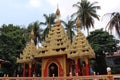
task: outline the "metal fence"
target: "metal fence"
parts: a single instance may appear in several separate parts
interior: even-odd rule
[[[0,77],[0,80],[120,80],[120,76],[108,75],[95,75],[91,76],[76,76],[62,77]]]

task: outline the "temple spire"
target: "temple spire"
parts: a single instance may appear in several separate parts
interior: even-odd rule
[[[81,26],[80,18],[78,17],[77,16],[76,25],[78,29],[78,32],[80,32]]]
[[[56,16],[57,20],[61,19],[60,18],[60,12],[58,4],[57,5]]]
[[[30,39],[33,44],[34,41],[34,33],[33,28],[30,34]]]
[[[57,26],[60,26],[61,25],[60,18],[60,11],[58,6],[57,4],[56,16],[56,20],[55,23],[56,21],[55,25]]]

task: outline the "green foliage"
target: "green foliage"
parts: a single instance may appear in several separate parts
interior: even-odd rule
[[[114,38],[113,35],[109,35],[109,33],[105,31],[102,30],[104,29],[99,29],[97,30],[96,30],[92,32],[91,33],[87,38],[90,44],[94,50],[96,57],[95,61],[96,60],[95,68],[96,66],[96,72],[99,72],[99,74],[106,74],[106,69],[107,65],[106,67],[105,54],[106,52],[110,53],[112,56],[112,52],[115,52],[117,49],[117,44],[120,42]]]
[[[52,28],[55,23],[56,15],[54,13],[47,15],[45,14],[43,15],[45,19],[45,22],[40,22],[40,25],[44,25],[45,28],[43,32],[43,38],[45,41],[45,38],[48,34],[49,30]]]
[[[112,74],[119,74],[120,72],[120,68],[116,68],[112,67]]]
[[[87,29],[89,35],[89,28],[94,27],[94,18],[99,20],[99,16],[97,14],[97,10],[100,9],[100,6],[96,6],[97,2],[95,2],[91,3],[90,1],[86,0],[80,0],[80,2],[78,2],[72,6],[77,8],[77,12],[76,12],[72,15],[75,15],[80,18],[82,27],[83,29]]]
[[[118,47],[117,48],[117,44],[120,42],[114,38],[113,35],[109,35],[109,33],[105,31],[102,30],[104,29],[99,29],[97,30],[96,30],[92,32],[91,33],[87,38],[93,49],[94,49],[95,53],[101,55],[106,53],[107,52],[111,53],[116,51]]]
[[[109,13],[105,14],[105,16],[109,14],[110,14],[110,19],[106,27],[107,28],[108,26],[108,32],[109,30],[112,34],[112,31],[114,31],[114,28],[116,32],[119,38],[120,38],[120,27],[119,29],[120,23],[120,13],[118,12],[112,12],[114,13]]]
[[[66,22],[62,20],[61,21],[65,27],[65,29],[69,39],[70,39],[70,40],[72,44],[73,38],[75,35],[75,31],[77,31],[75,24],[75,20],[73,20],[72,18]]]
[[[43,38],[42,40],[42,31],[43,31],[40,27],[40,22],[38,21],[36,21],[28,25],[28,30],[27,28],[28,35],[29,37],[29,35],[33,28],[34,32],[34,42],[36,46],[38,42],[42,42]],[[28,39],[29,39],[30,38],[28,38]]]
[[[23,38],[23,33],[22,33],[23,31],[24,30],[19,27],[21,26],[15,26],[12,24],[8,24],[10,25],[3,25],[1,29],[0,40],[0,58],[9,61],[6,63],[7,65],[4,64],[4,69],[5,67],[4,71],[5,73],[8,72],[9,74],[13,74],[14,68],[16,64],[16,59],[20,54],[25,46],[25,42],[26,44],[24,37]]]

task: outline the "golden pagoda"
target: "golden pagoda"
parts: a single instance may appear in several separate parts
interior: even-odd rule
[[[20,54],[20,58],[16,60],[18,61],[16,62],[20,63],[29,64],[29,75],[27,76],[31,76],[32,72],[37,73],[36,72],[36,71],[40,71],[41,72],[37,72],[41,75],[39,76],[46,77],[58,76],[60,77],[72,75],[90,75],[90,73],[89,68],[90,70],[89,60],[90,58],[94,58],[95,57],[94,52],[88,42],[85,37],[80,30],[80,21],[79,17],[76,21],[76,24],[78,28],[78,32],[74,39],[72,43],[70,43],[70,40],[69,40],[64,28],[61,24],[60,19],[60,11],[58,7],[57,6],[56,15],[56,21],[54,26],[49,30],[49,34],[48,35],[45,39],[45,41],[43,41],[42,46],[37,49],[36,48],[36,47],[33,40],[34,40],[34,33],[32,29],[31,36],[31,41],[26,46],[24,50],[23,49],[23,54]],[[39,68],[35,66],[32,65],[35,64],[37,65],[36,61],[39,62],[41,67]],[[25,65],[24,64],[23,76],[26,76],[25,68],[26,69]],[[86,62],[84,64],[84,66],[81,66],[82,62]],[[38,68],[37,70],[35,69]],[[32,68],[32,71],[31,70]]]
[[[86,67],[87,68],[88,67],[87,71],[86,69],[87,72],[84,74],[82,75],[89,75],[90,71],[89,73],[89,61],[90,58],[94,58],[95,56],[93,49],[92,49],[87,40],[80,30],[81,28],[80,20],[81,19],[77,18],[76,23],[76,25],[78,29],[77,35],[75,37],[69,50],[71,52],[69,53],[68,54],[68,58],[73,58],[75,60],[76,64],[79,63],[80,63],[80,59],[84,61],[85,61]],[[76,70],[77,73],[80,74],[80,72],[78,72],[79,70],[78,71]]]
[[[23,51],[24,52],[20,54],[20,58],[17,58],[17,63],[24,63],[23,77],[24,76],[26,76],[26,71],[25,73],[26,69],[27,64],[29,67],[29,72],[27,76],[32,76],[32,71],[31,71],[33,60],[34,62],[34,58],[35,54],[39,53],[38,52],[34,42],[34,32],[32,29],[30,36],[30,41],[26,46]]]
[[[37,54],[38,51],[37,50],[33,40],[34,38],[34,33],[32,29],[30,37],[31,41],[27,44],[23,51],[24,52],[20,54],[20,58],[17,58],[17,62],[20,63],[26,62],[25,63],[33,61],[35,54]]]
[[[49,32],[48,36],[46,37],[44,42],[43,43],[43,47],[39,48],[39,52],[38,53],[35,57],[40,58],[41,56],[42,60],[42,76],[46,77],[49,76],[53,76],[54,73],[54,76],[64,76],[66,75],[66,59],[68,51],[67,49],[69,48],[70,44],[70,42],[67,35],[66,34],[64,28],[62,26],[59,17],[60,19],[60,11],[57,7],[56,16],[57,17],[55,25],[53,26]],[[56,65],[57,70],[56,72],[52,72],[52,67],[56,68],[55,67]],[[64,72],[65,74],[63,74]]]
[[[94,58],[95,56],[94,52],[89,44],[87,40],[80,30],[80,20],[81,19],[77,18],[76,24],[78,28],[78,32],[73,41],[70,49],[70,54],[69,52],[68,57],[71,57],[69,58],[74,57],[82,57],[87,56],[89,58]]]

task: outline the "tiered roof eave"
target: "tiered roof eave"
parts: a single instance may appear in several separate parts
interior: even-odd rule
[[[55,26],[50,29],[52,30],[50,30],[48,35],[43,43],[43,47],[40,47],[39,50],[38,55],[35,57],[41,57],[52,56],[61,55],[65,55],[66,54],[67,56],[69,45],[70,47],[70,42],[66,34],[64,29],[61,25],[61,23],[59,26]]]

